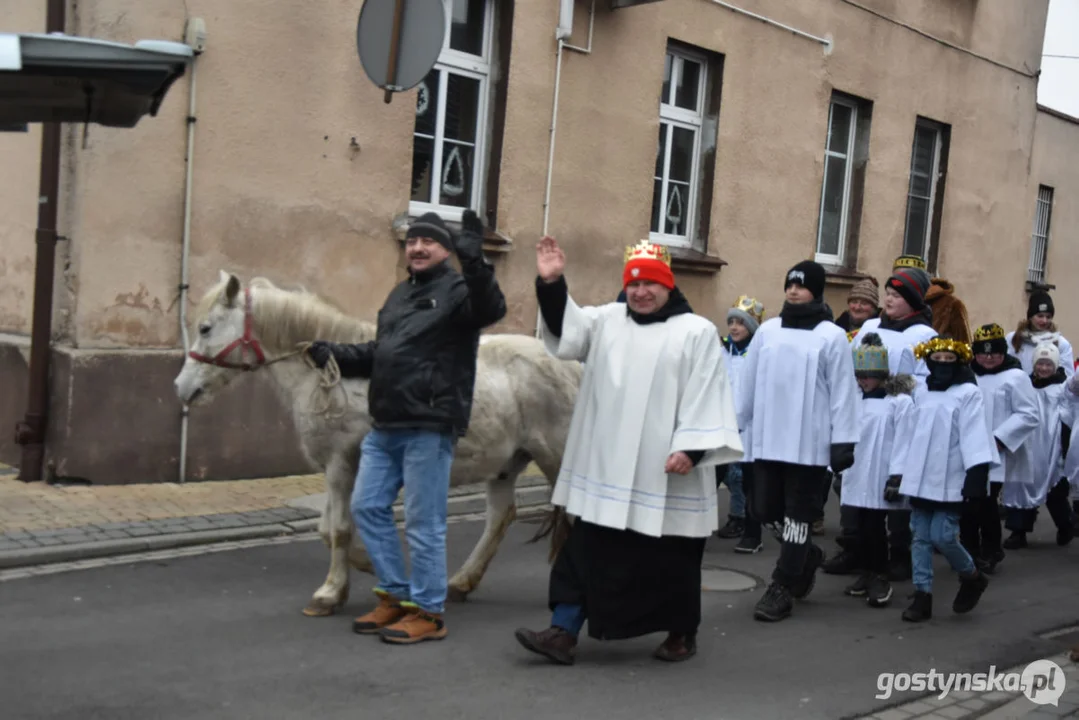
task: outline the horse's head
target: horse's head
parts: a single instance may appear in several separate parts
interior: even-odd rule
[[[175,381],[176,392],[180,400],[187,404],[203,403],[235,377],[238,370],[248,370],[256,368],[265,360],[261,347],[253,336],[249,289],[243,289],[239,279],[234,275],[221,271],[220,281],[203,296],[196,309],[190,350]]]

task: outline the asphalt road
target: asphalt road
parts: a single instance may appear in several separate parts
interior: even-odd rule
[[[326,571],[326,552],[319,542],[303,542],[141,564],[104,567],[0,583],[0,718],[102,720],[277,718],[466,718],[470,720],[607,718],[840,718],[868,712],[910,697],[875,701],[877,674],[884,671],[988,670],[990,663],[1002,668],[1058,652],[1071,639],[1042,640],[1038,633],[1079,623],[1079,545],[1062,550],[1053,545],[1051,523],[1040,520],[1039,546],[1010,554],[974,614],[960,618],[949,611],[957,582],[938,556],[937,617],[916,627],[899,620],[911,586],[899,585],[891,608],[874,610],[840,592],[849,579],[820,575],[815,591],[784,623],[763,625],[752,620],[752,608],[764,586],[745,592],[705,592],[699,655],[685,664],[667,665],[649,657],[660,636],[610,643],[584,640],[576,667],[551,666],[517,646],[511,633],[517,626],[545,627],[546,548],[524,544],[535,526],[513,526],[481,587],[469,602],[450,607],[447,640],[410,647],[390,646],[350,633],[351,618],[369,606],[371,578],[356,575],[347,613],[329,618],[305,618],[299,611]],[[767,577],[775,558],[776,542],[768,537],[765,552],[749,558],[732,553],[732,541],[711,540],[705,563]],[[479,524],[452,525],[449,538],[452,566],[460,563],[479,534]],[[833,501],[826,547],[831,553],[836,512]]]

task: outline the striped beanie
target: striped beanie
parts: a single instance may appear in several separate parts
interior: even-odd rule
[[[925,296],[931,286],[931,278],[925,271],[918,268],[901,268],[895,270],[886,285],[899,293],[907,302],[913,310],[917,311],[925,308]]]

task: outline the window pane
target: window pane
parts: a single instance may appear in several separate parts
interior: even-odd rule
[[[833,157],[827,157],[825,171],[820,222],[820,234],[817,251],[822,254],[837,256],[839,252],[843,203],[845,190],[844,181],[847,161],[843,158]]]
[[[922,198],[928,198],[930,193],[930,188],[931,184],[929,176],[918,173],[912,173],[910,185],[910,194]]]
[[[414,137],[414,144],[412,166],[411,200],[421,202],[431,202],[431,176],[433,156],[433,139]]]
[[[654,181],[654,191],[652,205],[652,210],[650,232],[661,232],[660,222],[662,197],[662,181],[658,179]]]
[[[682,58],[681,69],[675,93],[674,104],[678,107],[697,112],[699,100],[698,94],[701,72],[701,67],[699,63]]]
[[[483,35],[486,0],[452,0],[451,21],[449,45],[451,49],[479,56],[483,56]]]
[[[688,219],[688,213],[690,189],[688,183],[669,182],[668,186],[665,213],[665,233],[675,235],[685,235],[686,231],[685,226]]]
[[[661,103],[669,103],[670,99],[670,91],[673,60],[673,56],[668,53],[665,57],[665,61],[664,80],[661,95]]]
[[[933,154],[935,150],[935,143],[936,135],[935,131],[925,128],[917,128],[916,130],[914,150],[912,164],[912,172],[918,172],[928,176],[932,172],[933,162]]]
[[[414,133],[434,137],[436,128],[440,77],[440,71],[434,68],[423,80],[418,87],[416,110]]]
[[[831,124],[829,130],[828,150],[847,155],[852,111],[850,107],[833,102],[831,106]]]
[[[658,144],[654,177],[662,179],[664,172],[663,168],[668,130],[668,125],[665,123],[660,123]]]
[[[693,163],[693,151],[695,132],[681,127],[673,127],[669,175],[671,180],[690,182]]]
[[[444,132],[446,138],[471,143],[475,143],[479,107],[480,89],[480,80],[450,73],[448,76]]]
[[[442,166],[440,194],[439,203],[443,205],[462,207],[470,206],[472,190],[474,147],[446,141],[442,149]]]
[[[908,204],[904,245],[904,254],[924,256],[925,242],[929,218],[928,212],[929,204],[928,199],[909,197]]]

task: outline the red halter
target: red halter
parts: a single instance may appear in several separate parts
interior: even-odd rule
[[[247,371],[252,371],[265,363],[265,356],[258,340],[253,337],[252,328],[253,321],[250,289],[245,287],[244,320],[244,330],[243,335],[232,342],[212,358],[193,351],[188,353],[189,357],[196,361],[225,368]],[[237,364],[229,362],[227,358],[238,347],[241,351],[240,357],[241,362]],[[254,355],[256,363],[252,364],[243,361],[249,349]]]

